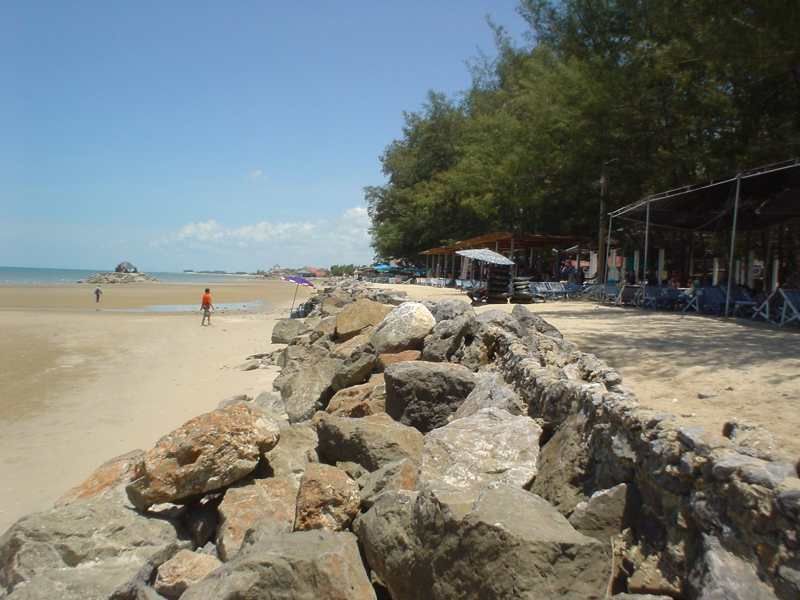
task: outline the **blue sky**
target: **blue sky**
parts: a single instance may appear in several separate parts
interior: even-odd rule
[[[470,78],[465,61],[483,52],[493,54],[493,41],[486,14],[521,40],[526,25],[515,13],[517,0],[469,0],[306,2],[40,2],[34,0],[3,2],[0,11],[0,265],[109,268],[124,258],[147,270],[178,270],[186,268],[255,269],[267,266],[364,262],[371,260],[362,187],[383,182],[378,157],[387,144],[401,133],[402,111],[418,109],[430,88],[453,94],[468,87]]]

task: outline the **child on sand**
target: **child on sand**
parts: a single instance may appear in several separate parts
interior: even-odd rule
[[[213,308],[212,299],[209,288],[206,288],[204,293],[201,299],[201,309],[203,312],[203,318],[201,322],[201,326],[206,325],[206,319],[209,326],[211,323],[211,311]]]

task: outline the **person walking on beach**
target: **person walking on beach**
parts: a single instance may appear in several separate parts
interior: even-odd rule
[[[94,293],[96,299],[96,303],[99,303],[103,292],[99,286],[97,287],[96,287],[93,293]]]
[[[203,312],[203,318],[200,326],[206,325],[206,319],[209,326],[211,323],[211,311],[213,308],[212,299],[209,288],[206,288],[204,293],[201,299],[201,309]]]

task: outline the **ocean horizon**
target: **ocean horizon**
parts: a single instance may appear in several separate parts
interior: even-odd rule
[[[111,270],[95,269],[67,269],[16,267],[0,266],[0,285],[70,284],[79,282],[99,272],[108,272]],[[203,273],[191,272],[172,272],[144,271],[164,283],[222,283],[237,279],[251,279],[252,276],[237,274]]]

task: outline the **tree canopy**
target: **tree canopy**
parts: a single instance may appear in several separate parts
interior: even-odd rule
[[[600,175],[607,163],[609,208],[635,200],[645,194],[800,155],[800,4],[795,0],[731,0],[722,4],[717,0],[522,0],[518,12],[530,27],[530,44],[516,47],[502,28],[493,25],[497,42],[497,58],[473,64],[473,85],[456,99],[431,91],[421,110],[406,113],[402,137],[390,143],[380,158],[387,183],[365,189],[376,253],[383,257],[411,256],[424,249],[493,230],[592,235],[597,231]]]

